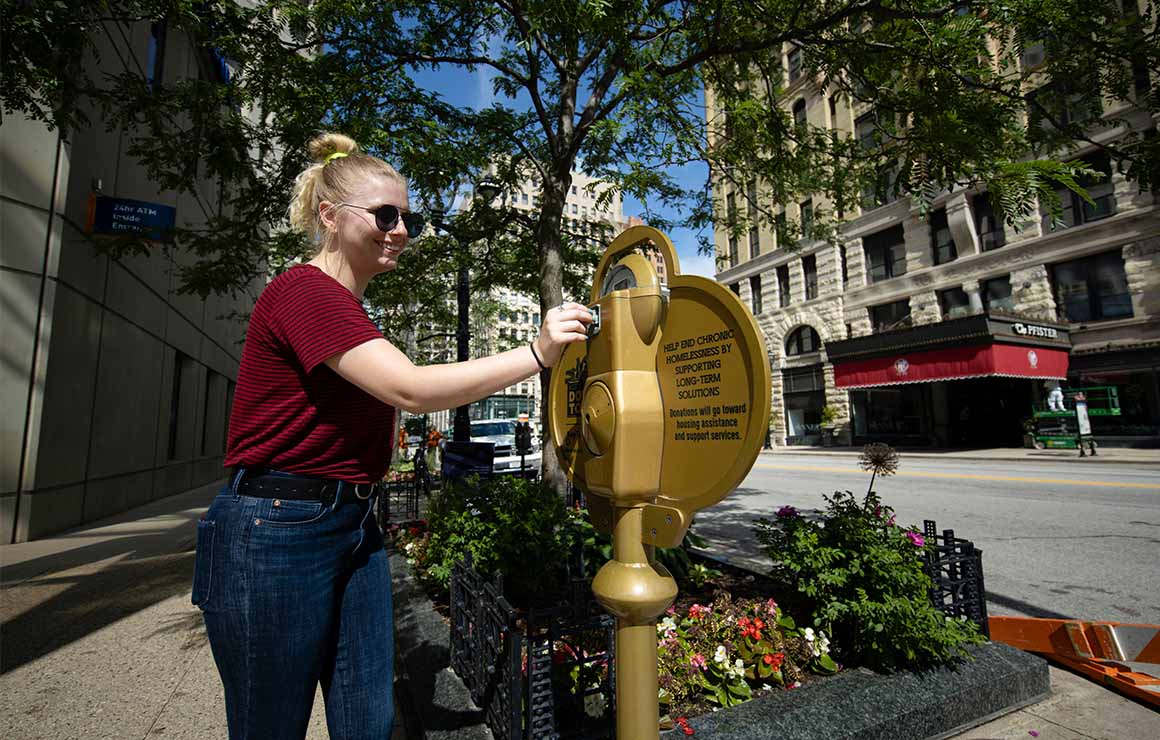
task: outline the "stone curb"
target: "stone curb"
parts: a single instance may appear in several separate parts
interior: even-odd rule
[[[862,669],[853,669],[791,691],[774,693],[731,708],[691,719],[690,724],[697,734],[722,740],[942,740],[1047,698],[1051,692],[1048,664],[1040,658],[996,642],[968,648],[974,660],[920,673],[903,672],[885,675]],[[683,736],[671,731],[663,736],[668,740]]]
[[[467,688],[449,667],[450,647],[450,632],[412,572],[404,557],[388,546],[392,579],[395,626],[395,657],[400,708],[405,713],[408,738],[428,740],[493,740],[486,726],[482,712],[474,704]]]

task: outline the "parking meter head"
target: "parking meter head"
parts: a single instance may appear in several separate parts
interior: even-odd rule
[[[656,545],[680,539],[696,511],[716,503],[744,479],[760,451],[768,424],[770,400],[770,371],[763,338],[751,314],[734,293],[710,279],[680,274],[676,253],[666,236],[650,227],[633,227],[615,239],[602,258],[593,282],[592,305],[601,307],[601,329],[584,344],[569,346],[552,377],[549,399],[551,431],[563,469],[575,485],[615,507],[645,503],[645,541]],[[654,248],[667,265],[668,285],[661,284],[652,262],[640,253]]]

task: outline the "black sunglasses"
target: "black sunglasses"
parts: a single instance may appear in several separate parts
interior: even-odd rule
[[[377,228],[381,231],[388,233],[394,229],[401,216],[409,238],[417,238],[422,232],[425,225],[425,219],[423,215],[409,211],[404,211],[395,205],[387,204],[372,208],[346,203],[339,203],[338,207],[346,206],[360,209],[372,213],[375,217]]]

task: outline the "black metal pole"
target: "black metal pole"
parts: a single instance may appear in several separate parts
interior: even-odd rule
[[[469,345],[470,335],[469,317],[470,303],[470,275],[466,257],[466,245],[460,242],[461,262],[458,274],[457,287],[457,362],[464,362],[470,359]],[[453,431],[453,440],[459,442],[470,442],[470,424],[469,405],[463,405],[456,408]]]

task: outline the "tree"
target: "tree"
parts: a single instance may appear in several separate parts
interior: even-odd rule
[[[134,149],[168,182],[181,183],[174,150],[209,140],[231,142],[213,168],[237,182],[229,192],[235,218],[256,194],[275,204],[301,163],[300,145],[318,122],[346,130],[395,162],[422,188],[430,173],[476,173],[482,161],[504,161],[512,183],[530,175],[542,182],[540,213],[531,227],[541,313],[561,302],[564,264],[571,246],[563,229],[563,206],[576,167],[645,202],[647,220],[665,229],[652,204],[681,205],[687,225],[702,229],[718,218],[740,233],[749,209],[732,212],[713,203],[709,186],[684,187],[671,173],[674,165],[707,161],[712,176],[741,185],[759,177],[779,203],[822,192],[842,211],[891,169],[893,182],[922,202],[945,187],[982,182],[1010,219],[1023,218],[1040,199],[1052,207],[1058,186],[1083,191],[1077,178],[1091,171],[1052,160],[1078,139],[1100,146],[1142,187],[1156,188],[1160,146],[1154,132],[1158,101],[1151,74],[1160,65],[1153,0],[1139,0],[1133,12],[1121,12],[1119,0],[746,0],[712,2],[596,0],[569,4],[539,0],[401,0],[389,4],[339,0],[304,3],[276,0],[245,7],[187,2],[122,3],[140,14],[173,13],[234,63],[235,73],[228,85],[147,96],[137,80],[121,117],[154,143],[183,111],[197,110],[168,147]],[[68,118],[70,107],[55,105],[60,91],[81,89],[61,69],[68,54],[38,55],[48,26],[22,20],[41,11],[27,9],[5,25],[5,68],[11,48],[40,71],[4,88],[5,110],[35,108]],[[804,123],[772,103],[787,91],[786,66],[815,78],[831,94],[851,96],[877,112],[876,147]],[[434,66],[487,71],[497,99],[480,109],[457,109],[414,82],[413,70]],[[188,276],[195,290],[226,283],[236,266],[209,234],[189,239],[204,259]],[[1123,112],[1095,122],[1071,115],[1101,95],[1131,102]],[[1040,41],[1047,55],[1034,69],[1019,62]],[[86,19],[109,13],[110,3],[88,0]],[[1127,128],[1110,144],[1092,128]],[[768,203],[757,203],[756,216],[778,226]],[[1041,79],[1049,86],[1027,101],[1028,83]],[[260,153],[286,152],[272,171]],[[544,456],[546,474],[559,477],[551,451]],[[258,116],[227,115],[231,103]],[[67,25],[64,42],[77,43]]]

